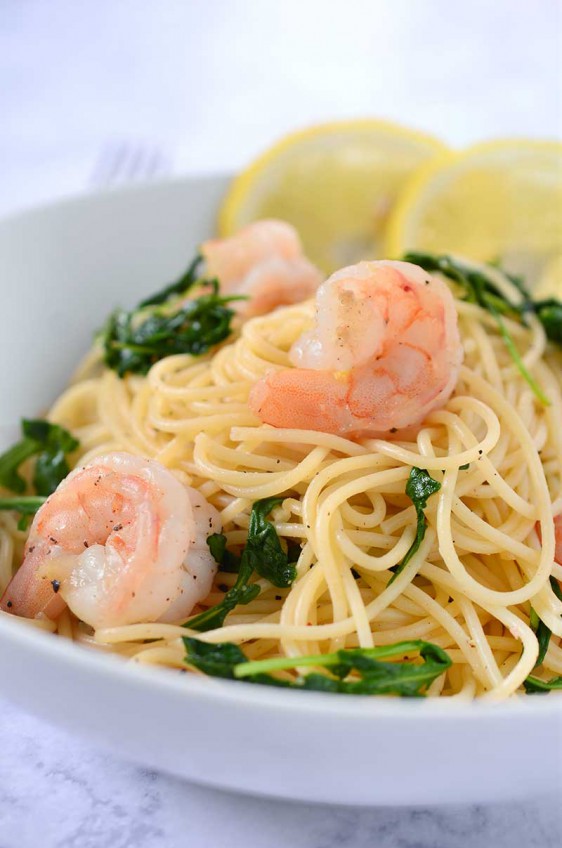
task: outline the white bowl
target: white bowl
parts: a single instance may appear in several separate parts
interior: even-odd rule
[[[34,630],[7,615],[0,615],[0,692],[27,709],[138,762],[206,784],[284,798],[358,805],[493,801],[551,791],[562,784],[562,697],[524,696],[502,704],[368,698],[285,691],[132,666]],[[0,413],[0,436],[4,442],[17,435],[19,417],[39,412],[55,398],[108,312],[118,304],[131,305],[181,272],[198,242],[212,232],[217,204],[225,188],[224,178],[178,181],[79,199],[26,213],[0,223],[0,276],[1,306],[0,359],[5,376]]]

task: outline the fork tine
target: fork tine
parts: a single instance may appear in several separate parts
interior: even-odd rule
[[[169,158],[163,155],[157,147],[150,145],[121,141],[123,142],[113,142],[103,149],[95,164],[91,174],[90,183],[98,187],[106,187],[148,180],[169,170]]]
[[[114,184],[118,181],[122,163],[127,156],[126,146],[119,143],[112,142],[102,149],[94,165],[90,181],[93,186],[104,187]]]
[[[132,155],[134,155],[126,142],[116,146],[112,157],[108,157],[108,164],[106,176],[106,185],[119,184],[123,182],[123,178],[127,179],[128,171],[128,164]]]

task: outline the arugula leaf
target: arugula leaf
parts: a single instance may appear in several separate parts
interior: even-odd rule
[[[60,426],[41,419],[22,419],[23,439],[0,456],[0,485],[20,495],[26,488],[26,482],[17,471],[22,463],[33,456],[37,456],[33,477],[33,484],[38,495],[49,496],[70,471],[66,456],[78,448],[80,444],[67,430]]]
[[[283,551],[274,525],[265,519],[274,509],[283,502],[284,497],[271,497],[255,502],[251,512],[248,536],[242,558],[246,560],[258,574],[280,588],[287,588],[292,584],[296,576],[296,566],[288,561],[288,554]]]
[[[508,314],[516,317],[532,308],[532,299],[521,278],[506,274],[508,278],[515,286],[523,297],[523,305],[514,305],[508,300],[485,274],[468,268],[461,262],[447,255],[439,255],[420,252],[409,252],[404,255],[403,260],[419,265],[429,272],[439,272],[456,282],[465,292],[465,299],[469,302],[476,303],[488,311],[490,305],[497,312],[501,314]],[[496,268],[505,274],[498,265],[490,263],[490,266]]]
[[[0,485],[9,490],[18,493],[24,492],[26,488],[26,482],[18,473],[19,466],[26,460],[37,452],[37,445],[35,441],[30,439],[23,439],[5,452],[0,457]]]
[[[17,496],[15,497],[8,497],[0,498],[0,510],[17,511],[23,516],[34,515],[37,511],[46,501],[46,497],[34,496]]]
[[[535,610],[531,606],[530,623],[531,629],[536,633],[539,649],[537,660],[535,665],[538,666],[542,664],[548,649],[549,644],[552,633],[550,629],[539,617]]]
[[[331,654],[249,661],[239,647],[230,643],[210,645],[195,639],[183,638],[187,663],[211,675],[231,679],[244,680],[248,682],[289,688],[357,695],[392,694],[408,697],[421,697],[428,686],[451,666],[452,662],[447,653],[434,644],[420,640],[403,641],[393,645],[364,649],[344,649]],[[277,677],[270,672],[294,668],[298,666],[320,666],[327,670],[328,674],[313,672],[292,681]],[[424,662],[383,662],[386,658],[416,651]]]
[[[238,573],[240,569],[240,558],[226,548],[226,536],[221,533],[213,533],[207,539],[207,543],[209,547],[211,554],[220,567],[220,570],[229,573]]]
[[[427,506],[427,501],[430,496],[441,489],[441,484],[429,475],[426,470],[414,467],[410,471],[409,478],[406,487],[406,494],[413,501],[417,516],[417,528],[415,538],[401,562],[394,569],[394,574],[390,579],[388,585],[392,583],[405,567],[418,550],[425,536],[427,521],[424,512]]]
[[[188,620],[183,626],[202,632],[222,626],[226,617],[236,606],[248,604],[259,595],[260,587],[256,584],[248,585],[250,579],[255,572],[279,587],[289,587],[296,577],[296,568],[293,563],[289,563],[288,554],[284,552],[274,526],[265,517],[284,500],[283,496],[257,500],[252,507],[246,544],[239,560],[230,552],[226,550],[226,537],[222,534],[212,534],[207,540],[211,552],[221,567],[227,566],[226,570],[238,571],[238,576],[234,585],[218,604]]]
[[[158,292],[140,302],[137,308],[142,309],[151,306],[161,305],[173,297],[184,294],[194,285],[198,278],[198,271],[203,259],[202,255],[197,254],[186,270],[177,281],[170,284]]]
[[[235,313],[228,304],[245,298],[239,295],[220,296],[218,280],[199,281],[199,286],[208,288],[209,292],[187,301],[171,312],[165,304],[160,306],[160,300],[171,287],[155,296],[159,304],[136,309],[130,312],[121,309],[115,310],[109,318],[101,334],[105,363],[121,377],[129,373],[146,374],[154,363],[165,357],[176,354],[202,355],[229,336],[232,332],[231,321]]]
[[[533,676],[528,676],[523,683],[526,693],[527,694],[544,694],[549,691],[561,689],[562,691],[562,677],[560,676],[552,678],[548,681],[545,681]]]
[[[552,632],[548,626],[542,621],[532,606],[530,612],[530,626],[537,636],[539,651],[535,667],[542,664],[547,652]],[[559,583],[555,578],[551,576],[550,583],[553,591],[557,598],[562,601],[562,590]]]
[[[544,327],[548,338],[552,341],[562,346],[562,302],[554,298],[534,303],[534,311]]]
[[[195,638],[184,637],[183,641],[186,649],[189,663],[210,676],[215,676],[234,679],[234,668],[238,665],[247,662],[247,658],[241,649],[233,643],[221,643],[217,644],[207,643]]]
[[[20,518],[17,525],[18,530],[25,531],[31,518],[43,504],[47,499],[46,497],[34,496],[17,496],[0,498],[0,510],[16,511],[20,513]]]
[[[187,628],[201,632],[222,627],[226,617],[236,606],[248,604],[260,594],[260,587],[256,584],[248,585],[248,581],[252,575],[252,570],[241,565],[236,583],[225,595],[219,603],[188,620],[184,625]]]
[[[506,326],[502,316],[509,315],[524,322],[525,314],[533,311],[542,323],[549,339],[562,344],[562,303],[554,299],[535,303],[520,278],[512,275],[507,275],[523,296],[523,301],[519,304],[512,304],[485,274],[468,268],[458,261],[446,255],[437,255],[419,252],[409,252],[404,255],[403,260],[419,265],[429,272],[438,271],[461,286],[465,293],[465,301],[476,303],[484,309],[495,319],[499,332],[510,355],[521,374],[542,404],[548,406],[550,402],[528,370],[519,353],[511,335]]]

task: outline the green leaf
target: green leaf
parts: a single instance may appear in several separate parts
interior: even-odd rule
[[[530,612],[530,626],[537,636],[539,651],[535,666],[540,666],[543,662],[547,652],[552,632],[548,626],[542,621],[532,606]],[[551,588],[558,599],[562,601],[562,590],[559,583],[552,575],[550,579]]]
[[[550,402],[540,387],[529,372],[521,357],[511,336],[501,316],[497,313],[495,316],[498,326],[499,332],[510,355],[522,376],[528,384],[539,401],[545,406],[549,406]],[[493,311],[489,309],[492,315],[494,315]]]
[[[403,260],[419,265],[429,272],[439,272],[456,282],[464,291],[466,300],[477,304],[487,311],[494,319],[506,348],[521,374],[542,404],[548,406],[550,402],[530,373],[522,359],[502,317],[508,315],[524,323],[526,314],[531,312],[535,313],[545,328],[548,338],[562,345],[562,303],[556,299],[540,302],[533,301],[521,278],[506,274],[522,295],[522,303],[514,304],[497,289],[492,280],[483,273],[468,268],[461,262],[446,255],[437,255],[418,252],[410,252],[404,255]]]
[[[427,506],[427,501],[430,496],[441,489],[441,484],[429,475],[426,470],[413,467],[410,472],[409,478],[406,487],[406,493],[414,505],[417,516],[417,526],[415,538],[401,562],[394,569],[394,574],[390,579],[388,585],[392,583],[410,561],[419,548],[425,536],[427,522],[424,512]]]
[[[17,493],[23,493],[26,488],[26,481],[19,475],[18,470],[22,463],[32,456],[37,452],[37,444],[34,440],[28,439],[24,439],[5,451],[0,457],[0,485],[4,488]]]
[[[247,662],[247,658],[241,649],[233,643],[221,643],[215,644],[207,643],[195,638],[184,637],[183,642],[186,649],[186,661],[191,665],[199,669],[208,675],[229,678],[234,678],[234,668],[239,664]]]
[[[562,302],[553,298],[545,301],[535,303],[534,306],[537,316],[543,325],[549,340],[562,346]]]
[[[223,626],[226,617],[237,605],[246,605],[256,598],[260,592],[260,588],[257,584],[247,585],[253,574],[253,568],[242,554],[237,579],[233,587],[229,589],[222,600],[216,605],[188,620],[184,625],[187,628],[203,632]]]
[[[260,592],[260,587],[255,584],[249,586],[240,584],[233,587],[226,593],[222,601],[209,609],[195,616],[187,621],[184,625],[186,628],[202,632],[222,627],[226,617],[236,606],[248,604],[258,596]]]
[[[412,501],[419,515],[427,506],[427,501],[430,496],[441,489],[441,484],[429,475],[428,470],[413,467],[410,472],[409,478],[406,487],[406,494]]]
[[[226,549],[226,537],[222,534],[213,534],[206,540],[217,563],[227,570],[238,571],[238,576],[234,585],[218,604],[188,620],[184,626],[201,632],[223,626],[226,617],[236,606],[248,604],[259,595],[260,588],[257,584],[248,585],[251,578],[256,572],[276,586],[285,588],[291,585],[296,576],[296,566],[288,561],[288,553],[284,552],[274,526],[265,517],[284,500],[282,496],[255,501],[251,512],[247,540],[240,559]]]
[[[207,539],[207,543],[213,557],[219,566],[221,571],[229,573],[238,573],[240,569],[240,558],[231,552],[226,547],[226,536],[221,533],[213,533]]]
[[[197,254],[182,276],[175,282],[165,287],[158,292],[142,301],[137,308],[140,309],[163,304],[173,297],[185,294],[194,285],[198,278],[198,270],[204,258]]]
[[[32,496],[16,496],[14,497],[8,497],[0,498],[0,510],[15,511],[19,512],[23,516],[27,516],[34,515],[37,511],[46,501],[46,497]]]
[[[552,633],[550,629],[539,617],[535,610],[531,608],[530,622],[531,628],[535,633],[537,637],[539,649],[537,660],[535,665],[538,666],[542,664],[548,649],[549,644]]]
[[[328,683],[317,679],[322,675],[315,675],[308,685],[308,688],[321,688],[348,694],[397,694],[405,696],[419,696],[424,688],[452,664],[447,654],[437,646],[421,640],[412,640],[378,648],[360,649],[344,649],[332,654],[293,658],[279,658],[248,663],[235,669],[235,677],[239,679],[251,677],[258,673],[262,674],[277,670],[286,669],[304,665],[325,666],[335,677],[328,678]],[[418,652],[424,663],[387,663],[381,661],[385,658],[408,652]],[[306,688],[310,674],[295,684]],[[345,680],[351,673],[360,675],[360,679]]]
[[[242,558],[247,560],[252,569],[279,588],[287,588],[292,584],[296,576],[296,568],[294,563],[289,563],[287,554],[282,547],[274,525],[265,518],[274,509],[283,502],[284,497],[271,497],[255,502],[251,511],[248,536]]]
[[[428,686],[451,666],[451,660],[447,653],[434,644],[419,640],[411,640],[377,648],[358,649],[344,649],[331,654],[300,657],[267,659],[249,662],[239,647],[228,642],[211,646],[198,640],[184,638],[186,650],[186,662],[213,676],[242,680],[253,683],[299,689],[355,695],[391,694],[409,697],[418,697],[423,695]],[[306,666],[323,667],[330,673],[313,672],[293,681],[277,677],[270,672]],[[422,662],[384,662],[384,658],[418,652]]]
[[[143,303],[140,307],[130,313],[120,309],[111,314],[101,334],[105,364],[121,377],[129,373],[146,374],[154,363],[165,357],[177,354],[201,355],[231,335],[231,322],[235,312],[229,307],[229,303],[246,298],[236,295],[224,297],[219,294],[219,286],[216,280],[198,280],[198,286],[208,291],[171,309],[162,299],[170,296],[171,286]]]
[[[545,681],[533,676],[528,676],[523,683],[523,685],[527,694],[544,694],[553,690],[562,690],[562,677],[560,676],[552,678],[547,681]]]
[[[37,456],[33,476],[33,484],[38,495],[49,496],[68,474],[70,469],[65,456],[79,447],[79,443],[65,428],[42,419],[22,419],[23,439],[0,456],[0,485],[18,494],[24,493],[26,486],[25,480],[17,472],[22,463],[33,456]]]
[[[40,495],[47,496],[53,493],[63,479],[69,474],[70,470],[66,455],[76,450],[79,446],[79,442],[63,427],[41,420],[23,420],[23,434],[28,438],[35,438],[44,449],[38,454],[34,469],[33,482],[36,492]]]
[[[562,589],[559,582],[555,577],[551,576],[549,579],[550,581],[551,587],[554,593],[558,599],[562,601]]]

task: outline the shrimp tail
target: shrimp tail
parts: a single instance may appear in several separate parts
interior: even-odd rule
[[[33,618],[43,616],[55,621],[62,613],[66,607],[66,603],[62,595],[58,594],[60,583],[56,580],[51,580],[47,574],[41,574],[41,565],[44,561],[45,553],[44,547],[39,542],[27,549],[24,562],[12,579],[0,600],[0,610],[22,617]]]

